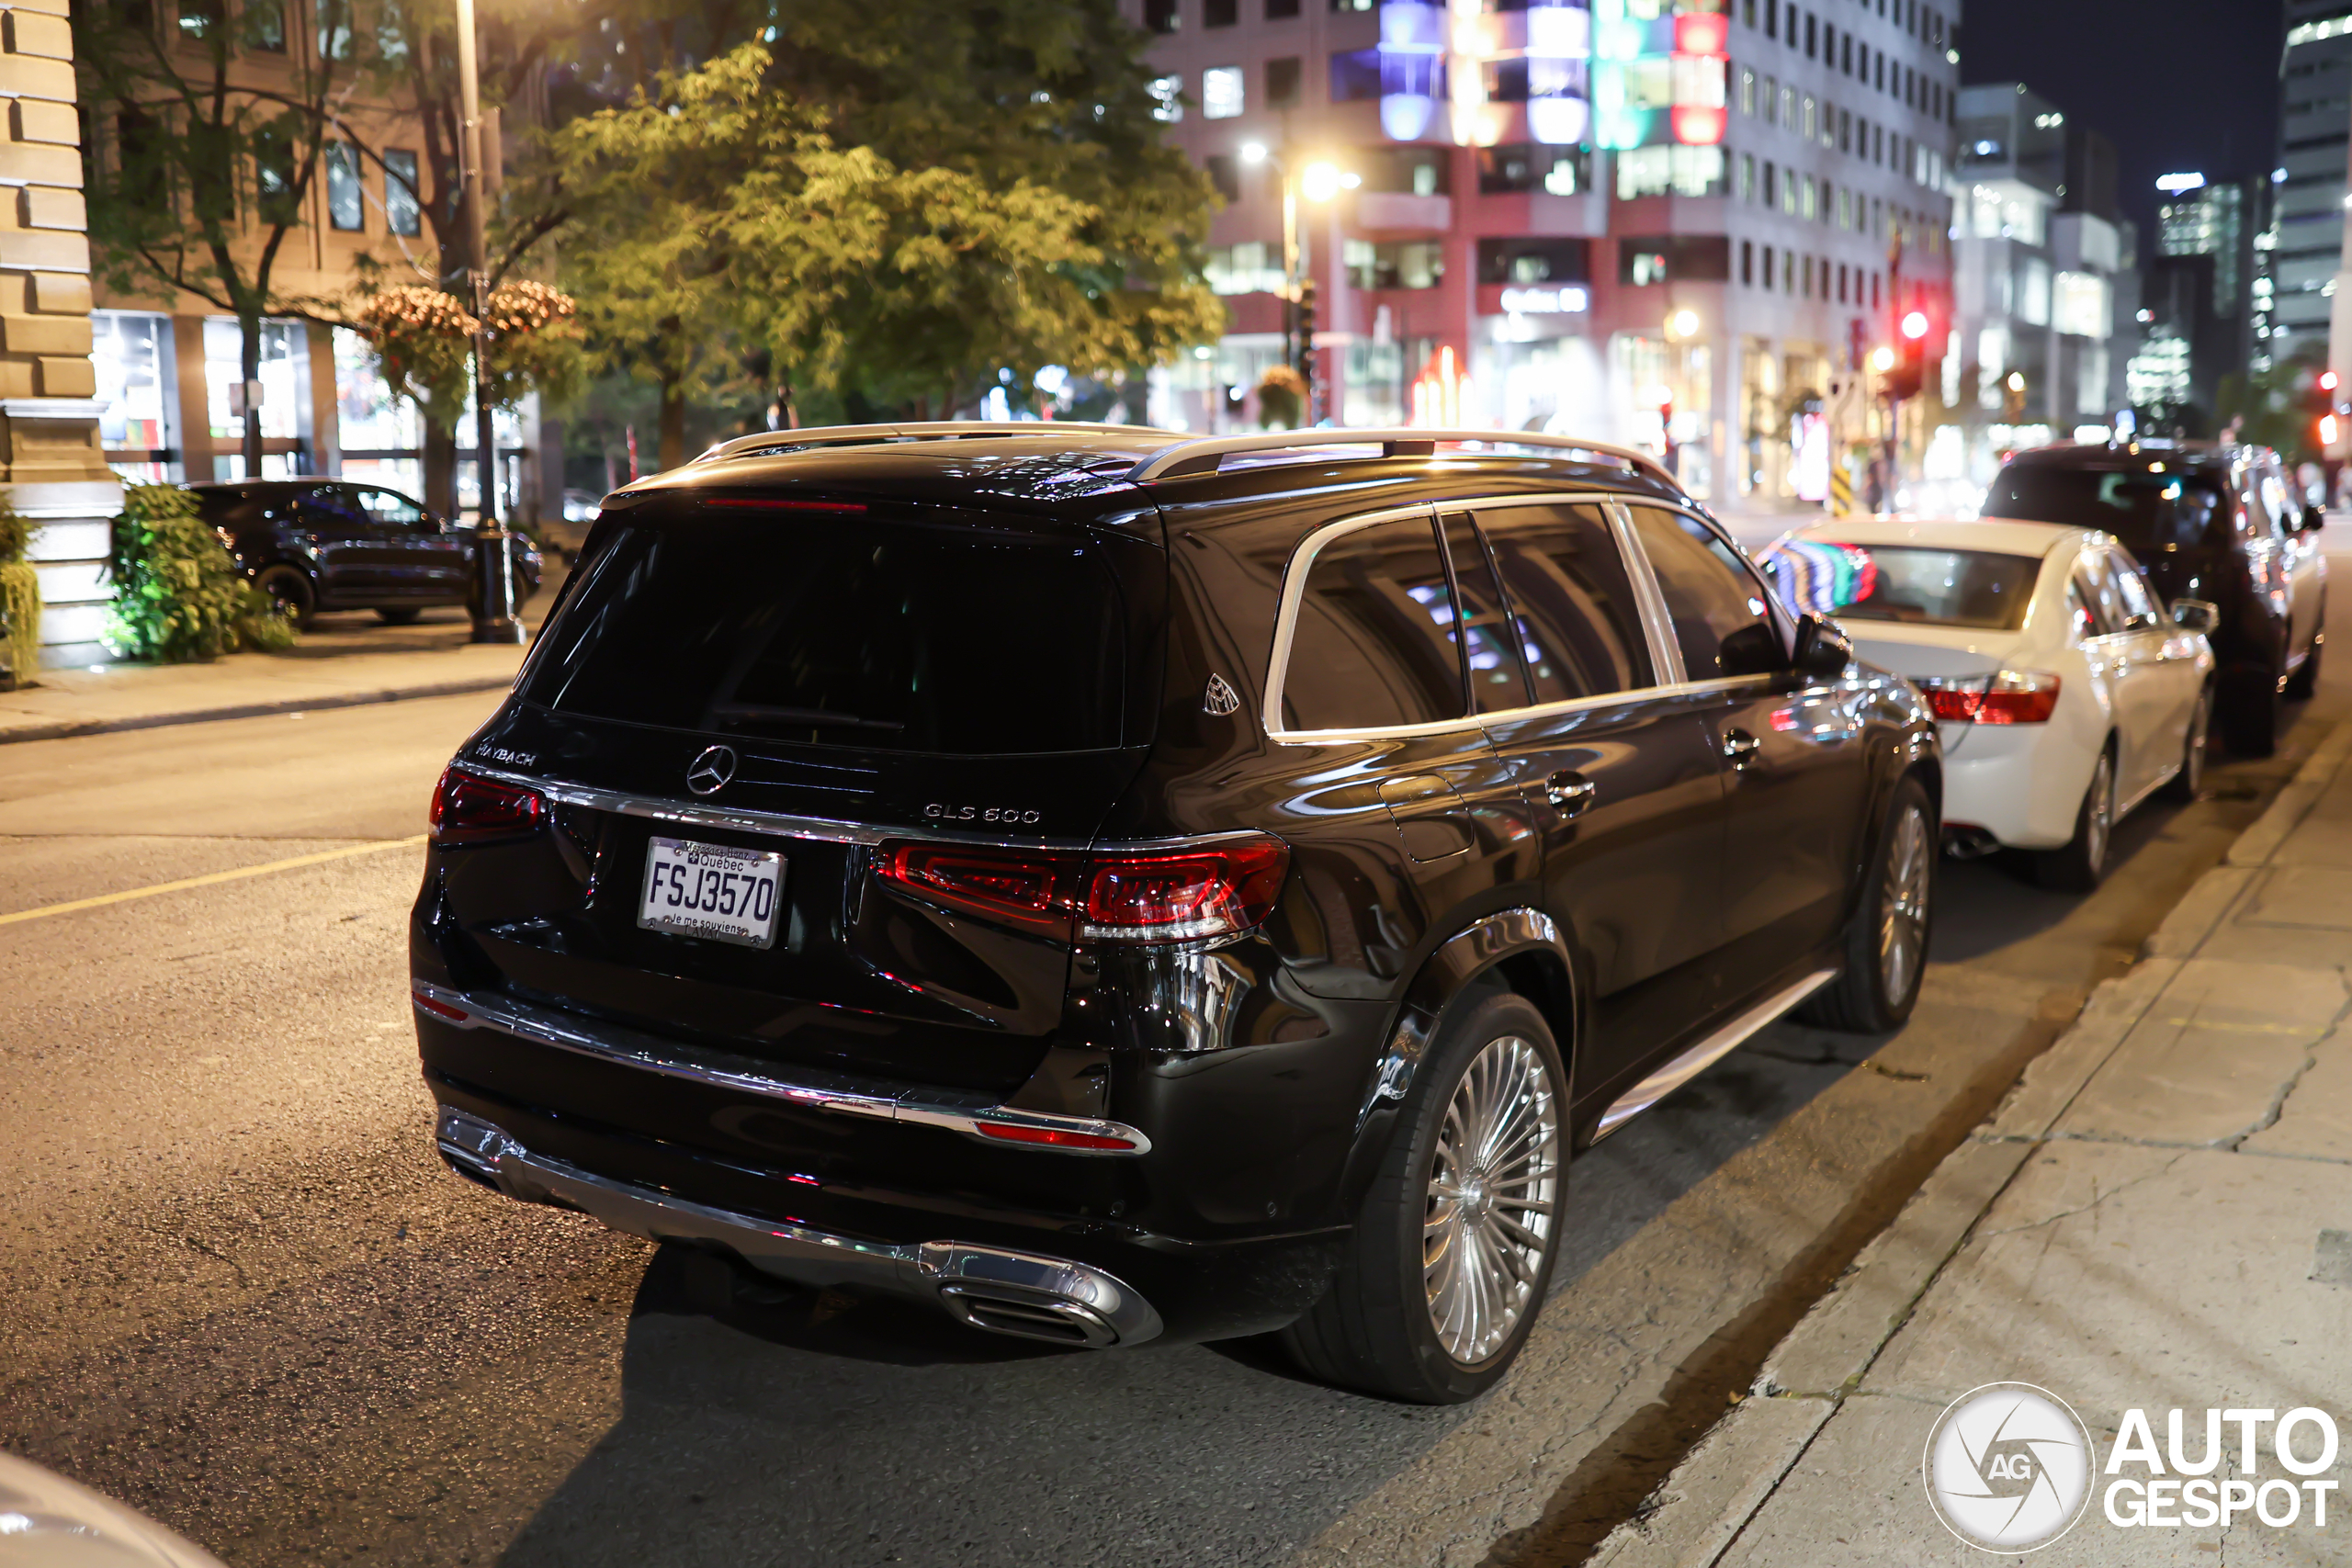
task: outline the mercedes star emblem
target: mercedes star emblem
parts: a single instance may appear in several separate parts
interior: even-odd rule
[[[737,755],[731,747],[714,744],[703,750],[694,761],[687,771],[686,781],[690,790],[699,795],[710,795],[730,782],[737,765]]]

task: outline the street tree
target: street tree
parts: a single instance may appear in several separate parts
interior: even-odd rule
[[[89,235],[99,274],[114,288],[190,295],[237,319],[241,338],[241,378],[249,388],[259,380],[263,321],[271,316],[332,314],[334,303],[281,289],[278,274],[332,142],[341,149],[359,144],[342,110],[363,44],[353,26],[349,0],[318,0],[305,12],[318,47],[289,38],[284,5],[242,5],[232,19],[225,0],[184,0],[166,21],[153,6],[89,6],[77,12],[75,41],[88,101],[101,117],[87,192]],[[246,474],[258,474],[262,451],[260,407],[246,399],[242,447]],[[281,63],[264,72],[246,64],[256,54]]]

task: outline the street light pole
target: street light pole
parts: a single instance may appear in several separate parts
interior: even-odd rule
[[[477,468],[479,501],[476,532],[477,579],[470,640],[477,643],[521,643],[526,630],[514,615],[509,536],[499,525],[497,512],[497,470],[493,411],[488,381],[489,268],[481,122],[473,0],[456,0],[462,123],[458,147],[469,249],[470,305],[477,322],[473,342]]]

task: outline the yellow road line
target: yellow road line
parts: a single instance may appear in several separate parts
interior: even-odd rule
[[[51,905],[0,915],[1,925],[82,910],[395,849],[412,847],[424,843],[430,835],[422,834],[401,839],[376,841],[197,876],[107,895]]]

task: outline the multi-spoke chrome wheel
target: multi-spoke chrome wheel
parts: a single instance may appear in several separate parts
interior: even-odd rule
[[[1499,1352],[1529,1310],[1559,1222],[1561,1148],[1555,1089],[1543,1055],[1532,1043],[1514,1034],[1490,1040],[1467,1067],[1444,1113],[1429,1184],[1423,1237],[1424,1280],[1431,1323],[1446,1352],[1460,1365],[1475,1366]]]
[[[1922,960],[1928,926],[1932,848],[1924,811],[1907,804],[1893,824],[1883,874],[1879,955],[1883,990],[1889,998],[1907,998]]]

